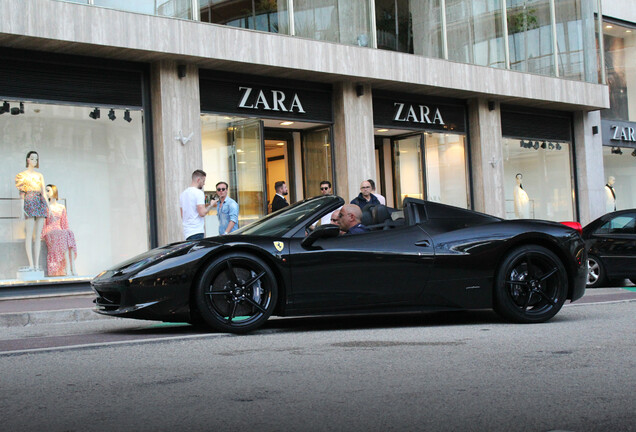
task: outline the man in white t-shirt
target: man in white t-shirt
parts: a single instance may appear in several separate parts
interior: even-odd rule
[[[205,207],[205,196],[203,190],[206,178],[206,173],[201,170],[195,170],[192,174],[192,182],[190,186],[180,194],[180,201],[181,213],[184,237],[187,240],[196,240],[204,238],[204,217],[217,202],[216,199],[212,201],[209,206]]]

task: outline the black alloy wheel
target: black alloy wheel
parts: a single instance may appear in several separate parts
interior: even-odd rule
[[[220,331],[243,334],[252,331],[262,326],[272,313],[277,301],[277,284],[272,272],[265,262],[256,256],[238,253],[232,253],[218,258],[205,269],[199,281],[196,294],[197,305],[202,318],[210,326]]]
[[[497,313],[509,320],[521,323],[534,323],[545,322],[554,316],[560,310],[564,303],[568,292],[568,279],[566,271],[560,259],[551,251],[538,245],[527,245],[513,250],[504,259],[497,273],[494,290],[494,306]]]
[[[601,261],[597,256],[593,255],[588,255],[588,270],[586,286],[588,288],[596,288],[601,287],[605,284],[606,280],[606,273],[603,265]]]

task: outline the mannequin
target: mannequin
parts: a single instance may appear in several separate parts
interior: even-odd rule
[[[26,218],[25,222],[26,228],[25,246],[29,265],[28,271],[41,271],[39,264],[39,258],[41,246],[40,234],[46,218],[48,215],[48,203],[43,175],[36,170],[39,166],[39,154],[35,151],[29,151],[26,157],[26,170],[17,174],[15,180],[16,186],[19,191],[22,202],[22,209],[21,216]]]
[[[513,193],[514,197],[514,211],[517,218],[523,219],[527,219],[530,217],[529,204],[529,199],[528,195],[525,191],[522,186],[522,182],[523,176],[520,172],[515,176],[516,182]]]
[[[616,194],[613,186],[615,182],[615,176],[609,176],[607,182],[605,186],[606,203],[605,208],[607,213],[611,212],[616,211]]]
[[[57,201],[58,197],[58,188],[54,185],[50,184],[46,186],[46,191],[49,198],[49,216],[47,217],[41,237],[46,241],[48,250],[47,259],[47,264],[48,276],[61,276],[76,275],[75,266],[75,260],[77,256],[77,249],[73,232],[69,228],[66,210],[64,206]]]

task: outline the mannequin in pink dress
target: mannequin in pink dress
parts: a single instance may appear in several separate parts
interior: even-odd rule
[[[58,188],[54,185],[50,184],[46,186],[46,191],[49,198],[49,216],[47,217],[41,237],[45,240],[48,248],[47,261],[48,276],[65,276],[76,275],[75,264],[75,260],[77,256],[77,249],[73,232],[69,228],[66,210],[64,206],[57,201],[58,197]]]
[[[35,151],[29,151],[26,157],[26,167],[27,169],[17,174],[15,180],[16,187],[19,191],[22,202],[22,208],[21,217],[25,217],[25,225],[26,229],[25,244],[29,266],[28,270],[39,270],[39,258],[41,246],[40,233],[48,213],[48,203],[43,175],[35,169],[39,167],[39,154]]]

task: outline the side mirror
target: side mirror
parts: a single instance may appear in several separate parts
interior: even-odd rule
[[[340,232],[339,226],[332,224],[326,224],[315,228],[301,243],[301,246],[306,249],[311,249],[314,243],[319,239],[326,238],[330,238],[337,237]]]

